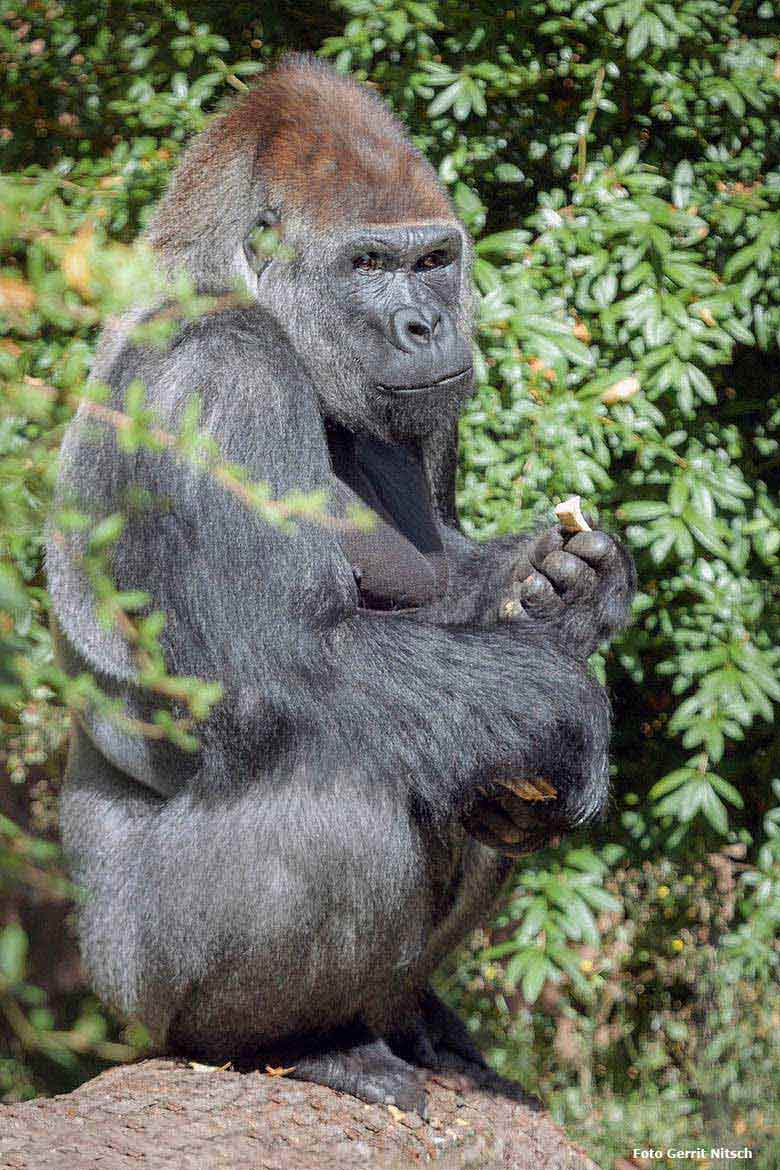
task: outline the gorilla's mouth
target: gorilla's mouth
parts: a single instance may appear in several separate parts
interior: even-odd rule
[[[416,385],[396,385],[378,384],[378,389],[383,392],[399,396],[413,395],[420,394],[435,388],[442,388],[463,378],[473,372],[473,366],[470,365],[455,373],[446,375],[432,382]]]

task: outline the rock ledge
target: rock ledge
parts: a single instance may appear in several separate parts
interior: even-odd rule
[[[503,1096],[484,1093],[461,1076],[429,1076],[429,1121],[385,1106],[367,1105],[321,1086],[255,1072],[241,1073],[155,1059],[109,1070],[69,1095],[0,1107],[0,1167],[4,1170],[225,1170],[400,1170],[431,1165],[448,1170],[598,1170],[594,1163],[570,1143],[549,1117]]]

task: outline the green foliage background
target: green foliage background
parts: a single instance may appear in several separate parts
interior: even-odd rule
[[[638,1146],[753,1144],[757,1167],[779,1163],[780,741],[772,719],[780,696],[780,389],[780,4],[696,0],[556,0],[549,4],[396,0],[341,0],[331,5],[64,2],[15,4],[0,0],[0,151],[0,747],[0,1099],[69,1089],[108,1061],[127,1058],[144,1043],[141,1029],[109,1020],[81,983],[65,921],[72,897],[56,847],[56,791],[68,721],[66,708],[96,697],[92,680],[66,681],[52,665],[40,544],[62,430],[80,397],[100,321],[150,289],[149,261],[130,247],[187,139],[231,89],[240,89],[284,48],[313,49],[379,87],[432,159],[476,241],[480,386],[463,419],[460,507],[469,531],[486,536],[518,530],[548,517],[554,501],[578,491],[604,523],[625,525],[642,577],[634,627],[596,666],[609,680],[617,718],[611,819],[601,831],[525,862],[503,915],[442,973],[443,989],[488,1041],[495,1063],[536,1091],[606,1167]],[[149,685],[184,697],[194,722],[215,697],[205,681],[169,680],[155,653],[155,627],[140,629]],[[132,616],[138,597],[116,595],[101,565],[116,531],[94,532],[95,581],[110,617]],[[141,396],[127,402],[127,442],[154,442]],[[198,448],[196,430],[175,440],[190,454]],[[180,312],[197,312],[197,300],[183,288]],[[173,721],[159,733],[187,736]]]

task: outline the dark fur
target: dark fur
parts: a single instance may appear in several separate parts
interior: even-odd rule
[[[413,613],[371,612],[357,586],[351,548],[333,528],[302,522],[291,535],[262,521],[206,474],[164,453],[121,453],[112,430],[80,414],[64,441],[60,492],[104,515],[126,505],[128,487],[142,484],[159,504],[148,513],[132,511],[113,562],[119,587],[143,587],[168,618],[162,641],[171,671],[222,681],[226,696],[203,726],[197,755],[133,739],[93,714],[76,728],[62,803],[63,837],[76,878],[86,890],[80,932],[85,963],[100,994],[123,1012],[142,1016],[161,1045],[215,1059],[288,1053],[299,1074],[366,1097],[423,1107],[406,1058],[426,1063],[477,1059],[461,1026],[426,989],[440,959],[489,911],[508,868],[506,860],[465,835],[460,817],[495,777],[544,775],[559,789],[544,831],[582,823],[603,808],[607,787],[608,706],[604,692],[587,673],[583,658],[625,620],[632,585],[629,562],[615,544],[602,572],[576,559],[576,582],[599,580],[507,623],[499,618],[515,581],[532,577],[539,541],[511,539],[473,545],[458,530],[454,515],[455,425],[459,402],[426,394],[417,405],[379,406],[361,366],[360,318],[353,308],[333,304],[321,282],[328,241],[316,234],[324,215],[338,228],[347,217],[455,221],[428,168],[378,101],[319,67],[294,58],[196,143],[160,212],[151,236],[169,266],[183,264],[203,287],[229,287],[246,233],[271,199],[288,238],[303,246],[303,210],[312,212],[308,238],[322,241],[258,282],[256,308],[229,311],[187,325],[163,353],[130,343],[131,318],[105,336],[94,374],[111,385],[115,407],[133,378],[143,380],[162,424],[174,429],[191,394],[201,394],[204,425],[229,459],[276,493],[331,486],[342,503],[360,496],[378,508],[415,566],[434,565]],[[138,718],[150,715],[131,652],[119,635],[99,625],[80,565],[80,536],[50,540],[48,565],[62,657],[74,669],[91,668]],[[208,156],[207,193],[192,167]],[[191,223],[208,232],[211,248],[187,228]],[[212,150],[235,162],[221,169]],[[457,312],[469,316],[464,291]]]

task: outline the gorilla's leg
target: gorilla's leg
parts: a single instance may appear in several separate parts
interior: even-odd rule
[[[341,1092],[345,1092],[370,1103],[391,1104],[402,1110],[416,1112],[425,1117],[427,1112],[424,1086],[415,1068],[393,1052],[386,1042],[367,1033],[352,1036],[353,1043],[343,1039],[320,1051],[297,1060],[291,1074],[294,1078],[319,1083]]]
[[[159,1047],[210,1062],[243,1060],[301,1042],[273,1064],[300,1065],[301,1076],[368,1093],[406,1102],[415,1097],[403,1084],[411,1071],[376,1041],[391,1020],[404,1020],[420,983],[411,982],[432,931],[436,901],[422,856],[419,831],[407,816],[402,802],[386,789],[370,793],[362,773],[339,776],[335,765],[313,779],[308,768],[287,777],[284,785],[253,783],[216,814],[213,802],[186,795],[166,800],[141,788],[104,759],[81,729],[75,731],[61,806],[63,838],[74,875],[88,896],[80,906],[80,934],[85,963],[100,994],[122,1013],[143,1018]]]
[[[462,830],[454,830],[453,847],[460,850],[460,869],[456,892],[450,911],[431,934],[417,977],[423,987],[446,956],[456,948],[475,926],[488,918],[511,868],[512,862],[477,842],[463,837]],[[394,1051],[415,1065],[432,1070],[457,1069],[480,1081],[488,1071],[485,1061],[469,1035],[467,1028],[455,1013],[443,1004],[429,987],[420,996],[415,1010],[390,1039]]]
[[[463,1074],[487,1090],[522,1101],[530,1108],[539,1108],[539,1101],[524,1092],[519,1085],[502,1077],[489,1067],[462,1020],[425,984],[447,955],[456,949],[476,926],[489,920],[512,867],[513,861],[473,840],[461,838],[460,877],[456,895],[450,911],[431,935],[418,975],[424,989],[403,1025],[389,1036],[389,1043],[396,1054],[417,1067],[440,1072],[449,1071]]]

